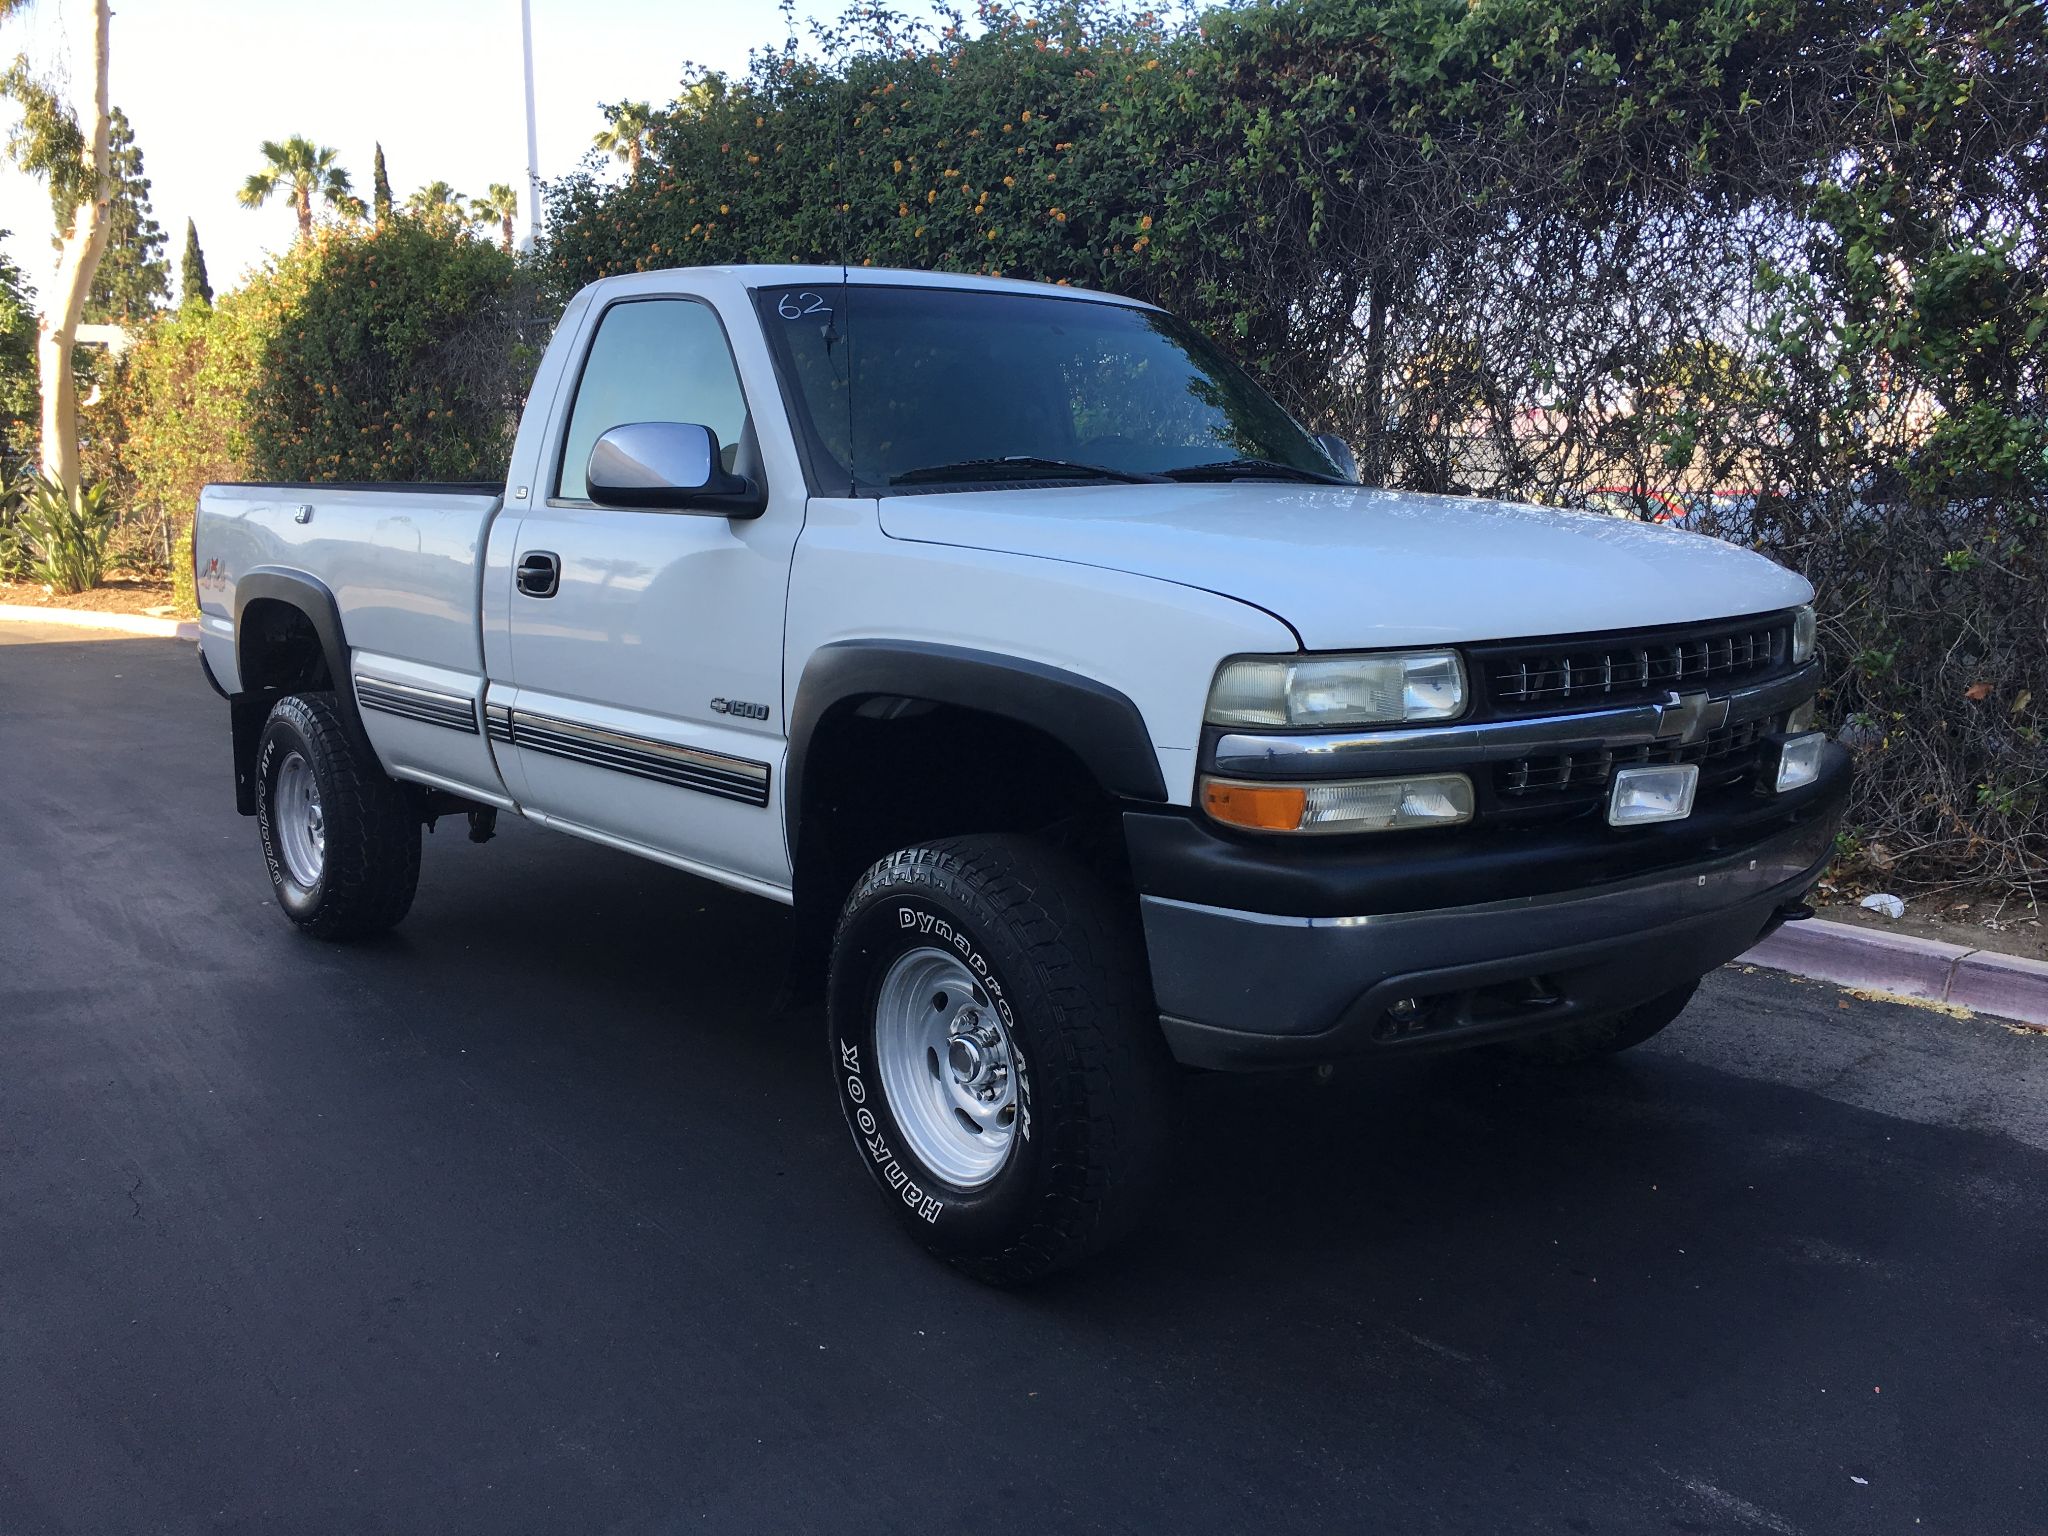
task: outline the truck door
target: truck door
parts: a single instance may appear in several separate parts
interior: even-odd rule
[[[565,375],[563,426],[550,433],[541,463],[519,469],[534,481],[510,551],[507,686],[493,685],[487,703],[487,727],[524,780],[521,808],[537,819],[786,899],[790,873],[779,808],[784,743],[780,713],[784,609],[792,550],[804,514],[804,490],[795,474],[768,474],[768,509],[754,518],[598,507],[586,495],[585,471],[594,442],[614,425],[652,421],[691,423],[712,429],[730,470],[753,431],[749,394],[773,396],[766,370],[745,381],[717,309],[701,298],[665,295],[614,299],[586,328],[587,348]]]

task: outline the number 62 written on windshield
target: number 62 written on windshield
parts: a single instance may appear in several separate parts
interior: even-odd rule
[[[793,294],[784,294],[778,300],[776,307],[777,313],[787,321],[815,314],[831,314],[831,309],[825,303],[821,295],[809,291]]]

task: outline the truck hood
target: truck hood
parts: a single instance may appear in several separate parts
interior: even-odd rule
[[[1033,556],[1140,574],[1236,598],[1269,611],[1291,626],[1310,650],[1487,640],[1663,625],[1778,610],[1810,600],[1805,580],[1753,552],[1699,534],[1597,514],[1503,502],[1367,489],[1237,482],[1224,484],[1076,486],[890,496],[879,503],[883,531],[895,538]]]

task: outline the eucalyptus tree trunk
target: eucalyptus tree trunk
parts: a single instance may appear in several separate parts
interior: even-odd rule
[[[109,155],[109,0],[93,0],[92,43],[94,90],[90,130],[91,188],[73,212],[70,228],[62,233],[57,271],[50,302],[39,319],[37,356],[41,399],[41,472],[63,487],[67,494],[77,491],[80,480],[76,389],[72,366],[76,335],[98,264],[110,237],[109,203],[112,195]]]

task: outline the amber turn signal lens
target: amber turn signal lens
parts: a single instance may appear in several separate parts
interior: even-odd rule
[[[1224,824],[1255,831],[1325,835],[1459,825],[1472,819],[1475,801],[1470,781],[1464,774],[1448,773],[1395,778],[1286,784],[1205,778],[1201,782],[1202,805],[1212,819]]]
[[[1304,788],[1296,786],[1265,786],[1210,779],[1204,784],[1204,807],[1212,818],[1225,824],[1266,831],[1294,831],[1299,829],[1306,808],[1307,794]]]

